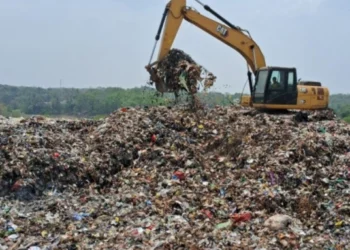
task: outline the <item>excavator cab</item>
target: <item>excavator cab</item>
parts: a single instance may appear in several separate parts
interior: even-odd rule
[[[255,78],[255,85],[251,84],[251,79],[250,82],[252,96],[242,96],[241,101],[241,105],[247,107],[253,107],[259,109],[282,110],[294,109],[303,110],[326,109],[328,108],[329,100],[329,89],[324,87],[318,82],[314,82],[308,81],[298,82],[296,68],[274,67],[262,67],[256,71]]]
[[[295,68],[271,67],[265,67],[258,70],[253,88],[252,95],[253,99],[252,100],[254,104],[287,105],[296,105],[298,97],[297,86],[297,74]]]

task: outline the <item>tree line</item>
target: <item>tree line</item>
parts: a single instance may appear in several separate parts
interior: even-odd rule
[[[145,86],[145,87],[126,89],[113,87],[105,88],[80,89],[72,88],[50,88],[26,87],[18,87],[6,85],[0,85],[0,115],[17,117],[24,115],[39,115],[56,116],[63,115],[81,117],[91,117],[107,115],[119,108],[123,107],[127,107],[169,105],[175,101],[173,93],[161,95],[152,88]],[[238,94],[233,95],[213,92],[208,93],[200,93],[199,97],[204,104],[210,107],[217,105],[228,105],[241,96]],[[186,102],[188,96],[183,94],[180,98],[180,102]]]
[[[124,107],[171,105],[174,101],[174,96],[172,93],[161,95],[152,88],[147,86],[143,87],[126,89],[114,87],[104,88],[79,89],[75,88],[50,88],[28,87],[18,87],[6,85],[0,85],[0,115],[16,117],[27,115],[35,115],[58,116],[62,115],[88,118],[105,116],[119,108]],[[240,98],[240,93],[232,94],[213,92],[207,93],[199,93],[198,97],[200,98],[201,102],[210,107],[217,105],[229,105]],[[350,94],[336,94],[330,96],[330,107],[334,109],[338,116],[349,122],[350,122]],[[188,97],[187,95],[182,95],[179,102],[186,102]]]

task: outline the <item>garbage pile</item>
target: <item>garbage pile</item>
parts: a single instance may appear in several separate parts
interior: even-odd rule
[[[218,107],[208,110],[198,123],[195,114],[182,109],[160,107],[145,109],[119,109],[102,121],[51,121],[28,119],[16,124],[0,128],[0,188],[3,196],[0,200],[0,249],[344,249],[349,249],[350,217],[350,126],[336,119],[302,122],[296,121],[293,117],[259,113],[253,116],[243,115],[237,107]]]
[[[304,112],[300,111],[295,114],[294,116],[294,120],[298,122],[318,121],[325,120],[332,120],[336,118],[337,117],[333,109],[325,109],[323,110],[319,110]]]
[[[212,87],[216,79],[216,77],[194,61],[189,55],[185,53],[181,50],[175,49],[171,49],[167,57],[166,57],[158,63],[156,67],[147,68],[151,75],[151,80],[150,84],[153,84],[155,82],[157,90],[161,92],[174,92],[177,96],[179,91],[183,90],[190,94],[194,94],[197,93],[202,83],[204,91],[205,91]]]

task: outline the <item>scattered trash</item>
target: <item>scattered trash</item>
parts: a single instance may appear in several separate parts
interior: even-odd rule
[[[41,250],[41,248],[36,246],[32,246],[27,249],[29,250]]]
[[[279,215],[279,214],[271,217],[265,221],[264,225],[270,228],[270,229],[277,230],[285,229],[288,226],[293,222],[293,218],[287,215]]]
[[[310,112],[308,121],[296,122],[292,115],[279,115],[259,113],[245,115],[236,107],[216,107],[207,111],[198,122],[196,115],[184,109],[174,108],[170,111],[165,107],[152,108],[146,110],[131,108],[124,110],[117,110],[103,120],[97,121],[84,120],[74,121],[29,118],[17,123],[10,123],[6,120],[0,122],[0,249],[181,249],[190,249],[196,246],[202,249],[281,249],[285,247],[293,249],[349,249],[350,193],[350,125],[333,118],[325,121],[319,111],[318,118]]]
[[[232,222],[230,219],[229,221],[222,223],[221,223],[217,225],[216,224],[216,229],[226,229],[231,227],[232,226]]]
[[[246,213],[236,214],[232,215],[232,218],[236,223],[249,221],[252,217],[251,213],[249,212],[244,212]]]
[[[83,218],[89,217],[89,214],[85,213],[74,213],[73,218],[73,220],[79,221],[85,219]]]

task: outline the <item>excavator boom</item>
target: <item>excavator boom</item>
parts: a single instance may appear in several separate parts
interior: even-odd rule
[[[156,83],[156,89],[161,92],[166,92],[172,90],[163,79],[158,77],[155,65],[169,54],[175,38],[183,21],[184,20],[194,25],[225,44],[241,54],[246,61],[248,66],[248,76],[250,92],[250,96],[241,97],[241,106],[252,106],[259,109],[297,109],[301,110],[324,109],[328,107],[329,99],[329,93],[328,88],[322,87],[320,83],[316,85],[311,80],[309,85],[297,82],[297,72],[295,68],[288,67],[267,67],[263,53],[250,35],[248,31],[232,24],[213,10],[207,5],[202,4],[199,0],[195,0],[204,7],[204,9],[212,14],[222,22],[218,22],[202,15],[190,7],[186,6],[186,0],[171,0],[166,6],[161,23],[159,27],[154,48],[149,65],[145,67],[151,75],[151,80]],[[160,36],[163,26],[165,27],[161,40],[161,44],[157,60],[156,62],[151,63],[155,48]],[[255,82],[253,85],[252,76],[253,71],[255,78]]]
[[[158,61],[164,58],[169,52],[179,29],[183,19],[191,23],[240,53],[245,59],[254,73],[260,68],[266,66],[265,59],[263,54],[259,47],[251,37],[245,34],[240,28],[233,25],[217,14],[217,16],[230,25],[222,24],[202,15],[194,10],[186,6],[186,0],[171,0],[167,6],[168,13],[164,31],[161,41],[160,52],[159,50]],[[204,8],[213,12],[209,6],[204,5]]]

